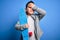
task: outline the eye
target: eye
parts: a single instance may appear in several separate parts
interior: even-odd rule
[[[29,8],[31,8],[30,6]]]
[[[31,8],[33,7],[28,7]]]

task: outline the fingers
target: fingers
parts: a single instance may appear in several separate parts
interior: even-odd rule
[[[25,24],[25,27],[28,28],[30,26],[27,24]]]

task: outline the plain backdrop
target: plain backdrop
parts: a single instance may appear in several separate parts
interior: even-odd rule
[[[26,3],[31,0],[0,0],[0,40],[19,40],[20,38],[20,31],[18,31],[15,29],[15,25],[19,18],[18,16],[19,14],[18,15],[20,8],[25,8]],[[41,38],[41,40],[60,40],[60,0],[33,0],[37,6],[44,9],[45,11],[46,9],[46,14],[43,19],[41,19],[39,23],[41,27],[41,28],[43,31],[44,32]]]

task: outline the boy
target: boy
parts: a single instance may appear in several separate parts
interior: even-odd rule
[[[46,11],[40,8],[36,7],[36,6],[33,1],[29,1],[26,5],[26,10],[25,8],[27,17],[28,22],[29,23],[23,26],[26,26],[22,28],[28,28],[29,40],[40,40],[40,38],[43,32],[42,31],[39,26],[39,24],[38,24],[41,19],[43,18],[46,13]],[[15,29],[20,29],[21,31],[21,28],[17,28]],[[34,13],[36,10],[37,14]],[[18,26],[19,22],[18,24],[15,25]]]

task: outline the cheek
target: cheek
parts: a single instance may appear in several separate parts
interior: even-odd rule
[[[30,12],[30,9],[28,7],[27,12]]]
[[[33,12],[33,10],[32,9],[28,9],[29,12]]]
[[[26,10],[30,11],[32,9],[29,8]]]
[[[28,8],[27,7],[27,12],[31,14],[34,12],[32,9]]]

